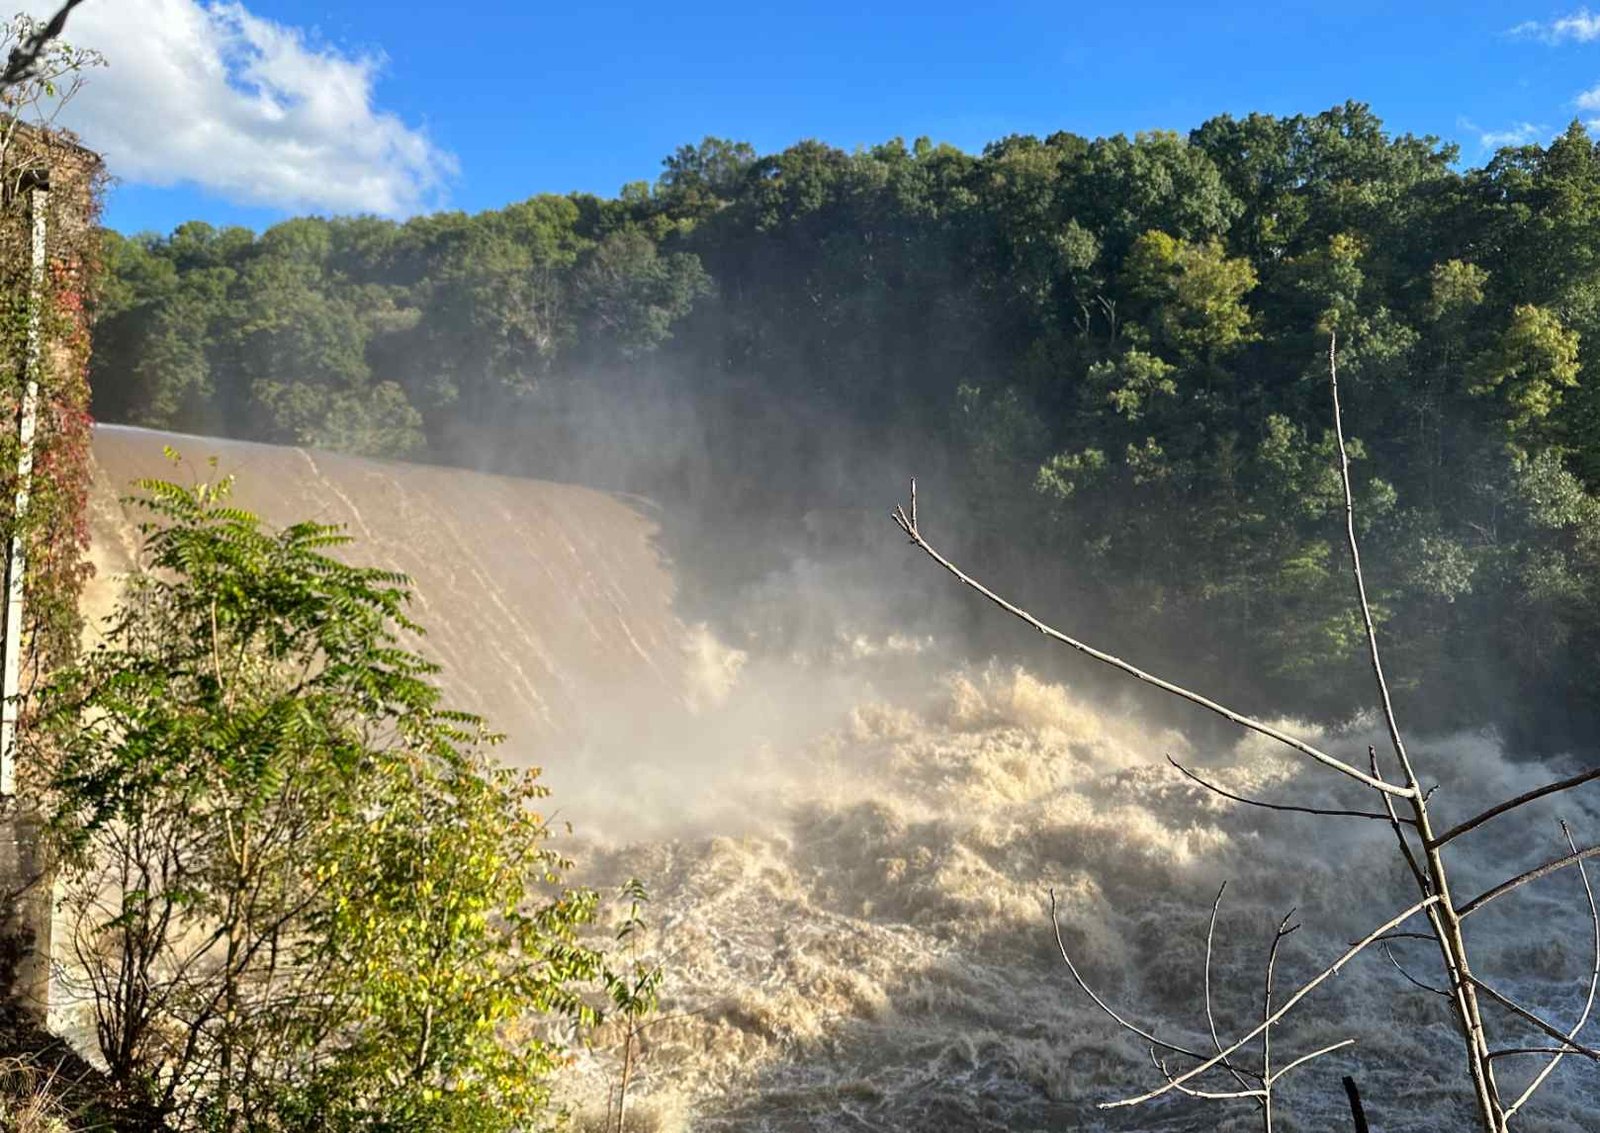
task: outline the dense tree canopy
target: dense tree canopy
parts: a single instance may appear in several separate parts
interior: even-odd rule
[[[974,520],[965,535],[983,551],[1026,529],[1033,556],[997,567],[1082,600],[1098,631],[1273,703],[1282,698],[1334,715],[1358,702],[1357,638],[1339,573],[1323,362],[1327,330],[1338,329],[1360,462],[1362,514],[1400,671],[1420,675],[1408,695],[1439,718],[1519,726],[1545,743],[1564,743],[1596,723],[1587,685],[1600,665],[1600,321],[1600,151],[1579,124],[1548,145],[1508,148],[1474,170],[1438,139],[1390,135],[1364,105],[1348,104],[1311,117],[1220,116],[1184,136],[1002,138],[976,156],[920,139],[847,152],[809,141],[770,156],[717,138],[678,150],[655,185],[627,185],[617,199],[543,196],[481,215],[441,214],[407,221],[295,219],[260,233],[189,223],[164,238],[106,236],[111,280],[101,305],[93,389],[102,419],[544,474],[597,476],[739,518],[825,504],[862,505],[860,467],[932,472]]]

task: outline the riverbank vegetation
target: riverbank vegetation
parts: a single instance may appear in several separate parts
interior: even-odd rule
[[[1082,630],[1259,708],[1290,702],[1335,719],[1361,703],[1360,627],[1343,598],[1331,510],[1339,496],[1319,377],[1326,331],[1341,335],[1360,513],[1396,671],[1428,675],[1398,692],[1415,720],[1500,726],[1524,747],[1568,746],[1600,724],[1588,685],[1600,654],[1600,350],[1600,150],[1579,123],[1548,144],[1505,149],[1476,169],[1438,139],[1389,134],[1368,108],[1351,103],[1314,116],[1215,117],[1187,135],[1005,137],[975,155],[923,140],[844,151],[808,141],[771,155],[714,138],[672,154],[656,182],[626,185],[616,198],[543,195],[480,215],[288,220],[261,233],[190,223],[165,236],[108,236],[92,386],[100,419],[607,483],[759,529],[817,507],[875,505],[909,471],[971,523],[955,535],[1025,599],[1070,600]],[[1004,533],[1022,526],[1031,546],[1006,551]]]

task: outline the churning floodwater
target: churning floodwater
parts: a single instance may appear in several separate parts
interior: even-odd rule
[[[1064,937],[1093,986],[1139,1024],[1196,1049],[1210,1043],[1201,1003],[1207,919],[1219,885],[1230,883],[1216,928],[1216,1017],[1225,1037],[1247,1031],[1259,1016],[1263,965],[1274,928],[1292,907],[1300,924],[1279,960],[1279,988],[1290,989],[1412,900],[1384,824],[1264,812],[1227,803],[1172,772],[1169,752],[1242,795],[1356,807],[1367,802],[1260,737],[1206,745],[1002,661],[973,663],[939,635],[897,636],[839,620],[831,649],[768,656],[683,619],[651,504],[590,489],[102,426],[95,436],[93,614],[107,610],[137,545],[120,495],[135,476],[194,476],[209,455],[238,477],[238,500],[279,523],[308,518],[349,526],[356,557],[412,575],[427,651],[444,664],[451,695],[508,734],[504,757],[544,766],[581,880],[604,886],[638,876],[653,895],[639,955],[666,964],[663,1009],[643,1036],[631,1127],[658,1130],[1227,1130],[1259,1127],[1248,1104],[1171,1098],[1132,1112],[1095,1106],[1158,1084],[1146,1048],[1101,1016],[1069,980],[1050,927],[1047,891],[1056,891]],[[1375,1130],[1441,1131],[1467,1127],[1455,1036],[1441,1001],[1411,986],[1380,951],[1355,960],[1273,1033],[1278,1062],[1349,1037],[1357,1045],[1309,1065],[1280,1088],[1279,1130],[1350,1129],[1339,1079],[1359,1080]],[[1481,970],[1565,1024],[1582,1008],[1593,948],[1579,878],[1571,871],[1526,888],[1468,923]],[[1456,868],[1469,893],[1561,851],[1558,814],[1591,842],[1600,829],[1596,796],[1565,796],[1483,829]],[[1435,799],[1445,823],[1553,777],[1551,767],[1513,761],[1488,737],[1461,734],[1416,742],[1416,760],[1450,786]],[[1573,1133],[1600,1125],[1600,1072],[1572,1059],[1518,1121],[1520,1130]],[[605,1036],[579,1055],[568,1097],[582,1127],[598,1128],[620,1060]],[[1378,730],[1359,722],[1340,732],[1301,731],[1354,762]],[[1424,946],[1400,943],[1395,957],[1424,979],[1433,972]],[[1516,1058],[1501,1064],[1510,1089],[1533,1068]],[[174,473],[160,455],[170,443],[195,465]],[[929,592],[950,583],[930,568]]]

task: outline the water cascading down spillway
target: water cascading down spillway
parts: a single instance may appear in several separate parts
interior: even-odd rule
[[[338,552],[353,562],[404,572],[414,584],[412,616],[428,632],[418,648],[445,668],[442,680],[453,705],[483,714],[508,739],[501,756],[520,765],[583,746],[587,721],[599,713],[613,719],[624,702],[632,712],[668,709],[682,701],[685,630],[673,613],[674,584],[655,543],[656,529],[643,503],[572,485],[485,475],[458,469],[370,460],[301,449],[102,425],[95,429],[89,506],[94,573],[83,599],[88,633],[112,609],[123,577],[135,562],[140,515],[124,501],[138,479],[209,480],[232,475],[235,503],[279,526],[306,520],[342,526],[355,542]],[[177,467],[163,454],[169,447],[183,459]],[[574,769],[551,768],[557,779]]]

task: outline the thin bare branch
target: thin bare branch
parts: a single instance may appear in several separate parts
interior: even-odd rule
[[[1419,862],[1403,829],[1408,824],[1415,828],[1416,821],[1403,819],[1398,813],[1393,799],[1384,794],[1381,798],[1402,856],[1413,876],[1419,892],[1426,894],[1432,891],[1432,886],[1427,874]],[[1383,778],[1374,745],[1368,745],[1369,769],[1374,778]],[[1434,927],[1436,937],[1442,939],[1435,912],[1430,912],[1430,922]]]
[[[1399,962],[1393,953],[1387,941],[1380,942],[1384,954],[1401,976],[1418,989],[1449,999],[1451,998],[1451,993],[1413,977]]]
[[[1344,501],[1347,544],[1359,608],[1363,619],[1371,669],[1375,680],[1388,732],[1407,784],[1416,792],[1416,778],[1405,749],[1393,707],[1390,691],[1383,671],[1375,626],[1365,586],[1356,531],[1353,492],[1348,453],[1343,429],[1337,370],[1337,332],[1330,332],[1328,356],[1333,425],[1336,439]]]
[[[1457,917],[1464,918],[1490,902],[1526,884],[1600,854],[1600,845],[1593,845],[1553,860],[1499,884],[1462,905],[1457,911]]]
[[[1152,1064],[1166,1080],[1173,1083],[1175,1089],[1189,1097],[1205,1100],[1220,1100],[1253,1099],[1260,1105],[1267,1096],[1267,1089],[1247,1087],[1239,1091],[1215,1091],[1203,1090],[1174,1082],[1174,1075],[1165,1062],[1157,1057],[1153,1047],[1148,1051]]]
[[[1350,1046],[1355,1045],[1356,1039],[1346,1039],[1324,1047],[1292,1060],[1273,1074],[1269,1082],[1274,1083],[1282,1078],[1291,1071],[1319,1057]]]
[[[1300,926],[1289,926],[1295,910],[1291,909],[1281,921],[1275,932],[1265,969],[1262,1016],[1264,1025],[1261,1032],[1262,1044],[1262,1077],[1266,1087],[1266,1095],[1263,1101],[1264,1133],[1272,1133],[1273,1121],[1271,1086],[1274,1079],[1271,1060],[1271,1028],[1270,1024],[1276,960],[1282,941]]]
[[[1516,1003],[1502,993],[1475,977],[1469,977],[1477,988],[1503,1007],[1528,1022],[1561,1044],[1563,1048],[1575,1054],[1600,1063],[1600,1052],[1577,1042],[1534,1013]]]
[[[1512,810],[1542,798],[1569,790],[1600,779],[1600,768],[1596,768],[1574,776],[1536,788],[1512,799],[1498,804],[1451,828],[1433,840],[1433,846],[1441,846],[1491,820]]]
[[[1167,752],[1166,758],[1175,769],[1202,787],[1220,796],[1242,804],[1277,811],[1307,814],[1326,817],[1354,817],[1389,822],[1391,817],[1380,812],[1319,808],[1269,802],[1250,798],[1233,793],[1208,781],[1192,770],[1179,763]],[[1393,820],[1414,825],[1410,819],[1397,818]]]
[[[1059,920],[1055,893],[1052,888],[1049,893],[1051,918],[1059,951],[1073,979],[1084,993],[1106,1014],[1121,1027],[1154,1045],[1191,1058],[1204,1061],[1208,1056],[1159,1038],[1125,1019],[1092,990],[1077,970],[1066,947]]]
[[[1219,1065],[1223,1058],[1231,1055],[1253,1041],[1292,1010],[1298,1003],[1323,983],[1339,973],[1348,962],[1383,935],[1439,901],[1438,896],[1428,896],[1390,919],[1347,950],[1331,965],[1303,985],[1266,1019],[1222,1053],[1207,1059],[1199,1065],[1179,1076],[1168,1085],[1135,1097],[1099,1104],[1098,1108],[1109,1109],[1130,1106],[1148,1101],[1169,1091],[1175,1085],[1182,1084]]]
[[[993,604],[1052,639],[1141,681],[1208,710],[1240,726],[1273,739],[1296,751],[1373,789],[1403,798],[1416,797],[1414,789],[1384,782],[1282,730],[1228,708],[1200,694],[1156,676],[1049,626],[1031,614],[1009,602],[964,572],[930,545],[904,509],[897,506],[892,513],[895,522],[914,544],[960,582]]]
[[[1204,1005],[1209,1031],[1217,1052],[1221,1053],[1223,1049],[1214,1015],[1211,985],[1214,934],[1221,904],[1228,883],[1224,881],[1220,887],[1213,904],[1207,930],[1204,972]],[[1242,1087],[1248,1089],[1248,1085],[1240,1071],[1225,1059],[1223,1065]]]
[[[1595,894],[1581,859],[1577,865],[1586,896],[1593,937],[1591,976],[1586,1001],[1578,1019],[1568,1033],[1568,1041],[1575,1040],[1589,1019],[1600,983],[1600,911],[1597,907]],[[1554,1053],[1547,1063],[1504,1113],[1508,1119],[1520,1109],[1544,1083],[1565,1056],[1565,1050]],[[1563,820],[1560,825],[1564,836],[1573,854],[1578,851],[1569,827]]]

